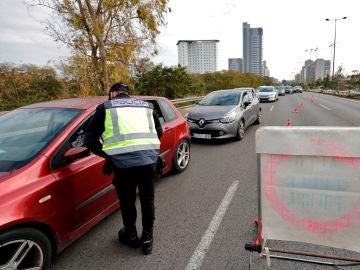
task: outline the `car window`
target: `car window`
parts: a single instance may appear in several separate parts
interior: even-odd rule
[[[252,91],[247,91],[246,93],[248,94],[245,96],[248,96],[249,100],[252,101],[254,97]]]
[[[154,112],[158,118],[161,124],[161,125],[165,123],[165,118],[163,114],[157,101],[155,100],[148,100],[146,101],[152,104],[154,108]]]
[[[260,92],[273,92],[276,90],[272,87],[261,87],[257,90]]]
[[[65,160],[63,158],[64,153],[68,150],[75,147],[83,147],[84,145],[84,137],[87,126],[91,120],[91,116],[88,117],[88,118],[77,127],[70,137],[65,140],[60,147],[57,152],[52,159],[50,163],[50,167],[54,170],[66,165],[70,162]],[[90,156],[90,151],[89,154]]]
[[[171,106],[165,101],[160,99],[161,100],[158,100],[159,103],[165,116],[165,121],[168,122],[173,121],[177,116],[175,112]]]
[[[250,97],[246,92],[243,97],[243,103],[247,102],[251,102],[251,98]]]
[[[58,136],[60,132],[66,128],[81,112],[82,110],[57,108],[35,108],[25,109],[18,109],[3,115],[0,118],[0,172],[8,172],[23,166],[35,157],[48,145]]]

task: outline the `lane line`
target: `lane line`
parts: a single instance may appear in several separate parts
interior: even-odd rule
[[[274,107],[274,105],[272,105],[270,109],[270,111],[272,111]]]
[[[319,104],[320,106],[328,110],[332,110],[331,109],[321,104]]]
[[[204,235],[203,236],[196,249],[189,261],[188,265],[186,266],[185,270],[192,270],[199,269],[206,254],[215,235],[220,225],[230,203],[238,187],[239,181],[235,180],[231,185],[228,190],[216,212]]]

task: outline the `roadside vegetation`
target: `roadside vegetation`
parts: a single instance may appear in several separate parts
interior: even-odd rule
[[[0,64],[0,111],[10,110],[25,105],[37,102],[64,98],[79,97],[85,97],[91,95],[105,95],[106,93],[99,93],[94,89],[83,88],[81,79],[76,76],[78,70],[70,62],[66,63],[63,62],[55,68],[50,66],[42,67],[31,65]],[[172,99],[194,96],[202,96],[214,90],[223,89],[228,89],[240,87],[257,87],[261,85],[270,85],[275,83],[274,79],[267,77],[262,77],[254,74],[225,71],[203,74],[190,74],[182,67],[168,67],[161,65],[154,65],[149,61],[145,61],[141,67],[139,65],[135,75],[131,77],[130,83],[133,95],[151,95],[162,96]]]

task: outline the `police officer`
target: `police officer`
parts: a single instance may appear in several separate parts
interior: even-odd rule
[[[153,226],[155,217],[154,196],[154,183],[156,176],[156,163],[159,155],[160,141],[162,130],[160,122],[153,110],[152,104],[129,96],[129,87],[123,83],[115,83],[109,91],[109,101],[98,106],[95,113],[88,126],[85,135],[85,145],[95,154],[105,158],[103,173],[109,176],[114,170],[114,177],[113,181],[120,204],[124,227],[118,233],[120,242],[133,248],[142,247],[144,254],[151,254],[153,244]],[[137,213],[135,204],[137,187],[138,187],[141,206],[143,229],[141,239],[139,239],[136,228]]]

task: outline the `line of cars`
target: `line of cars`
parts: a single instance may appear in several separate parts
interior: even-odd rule
[[[276,102],[278,100],[279,96],[284,96],[287,94],[300,93],[304,92],[301,86],[294,86],[294,87],[286,85],[287,86],[260,86],[257,90],[258,95],[261,102],[270,101]]]

